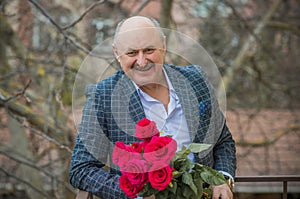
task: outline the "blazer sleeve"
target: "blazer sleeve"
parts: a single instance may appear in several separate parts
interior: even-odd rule
[[[216,170],[230,174],[233,178],[235,177],[236,163],[236,153],[235,142],[233,138],[232,139],[232,135],[227,126],[225,122],[223,128],[223,129],[217,142],[213,150],[214,162],[214,166],[213,166]]]
[[[208,78],[204,72],[202,71],[200,67],[196,66],[195,67],[201,76],[202,77],[198,79],[203,79],[205,83],[200,85],[206,85],[209,94],[197,94],[203,96],[204,96],[200,104],[200,115],[205,115],[199,117],[204,119],[204,123],[209,120],[209,125],[202,125],[205,126],[210,126],[211,130],[206,133],[214,133],[215,141],[215,145],[214,146],[212,155],[213,159],[213,168],[224,173],[224,172],[230,175],[234,178],[235,177],[236,163],[236,153],[235,142],[230,131],[227,126],[225,118],[219,106],[216,95],[215,95],[213,86],[209,82]],[[219,134],[215,132],[221,132]],[[211,128],[213,126],[216,128]]]
[[[117,172],[113,173],[103,168],[106,164],[111,143],[107,138],[106,133],[105,117],[104,116],[103,106],[97,93],[96,85],[87,86],[86,93],[86,101],[83,109],[82,118],[79,128],[72,155],[70,167],[70,182],[74,187],[91,193],[102,198],[111,199],[128,198],[119,187],[119,176]]]

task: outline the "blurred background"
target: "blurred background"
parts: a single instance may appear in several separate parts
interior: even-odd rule
[[[227,95],[226,116],[228,125],[236,141],[238,163],[237,176],[288,175],[300,175],[300,57],[300,2],[296,0],[124,0],[0,0],[0,198],[60,198],[65,199],[74,198],[77,190],[71,187],[68,176],[70,158],[76,134],[76,128],[72,113],[72,91],[76,75],[82,62],[93,48],[113,35],[116,24],[124,18],[135,15],[152,16],[160,22],[162,27],[177,30],[187,35],[202,45],[214,60],[221,74]],[[237,184],[235,188],[235,198],[281,198],[282,187],[279,183],[255,183]],[[300,198],[300,184],[290,182],[288,188],[289,193],[288,198]]]

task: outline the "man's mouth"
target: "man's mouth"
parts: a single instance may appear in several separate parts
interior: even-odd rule
[[[136,65],[132,68],[139,71],[147,71],[152,68],[155,64],[154,63],[151,63],[147,64],[144,66],[140,66]]]

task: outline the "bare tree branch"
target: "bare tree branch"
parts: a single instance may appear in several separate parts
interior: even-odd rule
[[[58,126],[54,126],[52,121],[50,119],[46,120],[45,118],[41,117],[33,112],[30,108],[19,103],[14,101],[14,100],[7,101],[9,94],[0,88],[0,107],[5,107],[10,111],[13,113],[26,118],[29,123],[48,135],[51,135],[54,139],[59,140],[64,140],[64,137],[63,139],[64,134],[69,132],[70,134],[70,130],[65,127],[61,124]]]
[[[1,146],[0,144],[0,154],[2,154],[11,159],[19,163],[26,165],[35,169],[43,173],[49,177],[64,185],[66,188],[72,192],[73,192],[73,190],[72,186],[68,183],[59,179],[57,175],[56,177],[52,172],[50,172],[35,164],[33,161],[26,158],[26,159],[21,155],[20,155],[11,148],[3,145]]]
[[[28,89],[32,81],[30,78],[29,81],[28,81],[23,89],[12,96],[9,97],[5,99],[3,98],[1,98],[2,96],[0,92],[0,96],[1,100],[4,102],[7,102],[18,97],[19,96],[24,96],[27,89],[27,87]]]
[[[69,151],[67,152],[72,153],[72,151],[69,147],[50,137],[45,134],[40,132],[39,130],[35,129],[30,126],[25,124],[19,117],[14,116],[10,115],[15,119],[21,124],[22,124],[22,126],[31,130],[31,132],[32,132],[37,135],[42,137],[43,138],[56,145],[59,149],[63,149]]]
[[[224,82],[224,85],[225,89],[228,89],[230,85],[233,80],[234,75],[237,69],[239,69],[244,61],[247,55],[247,53],[252,46],[255,41],[255,37],[251,34],[247,39],[236,57],[233,62],[233,63],[231,67],[227,69],[225,75],[223,76],[223,80],[224,81],[220,83],[218,90],[218,92],[222,91],[223,85]],[[254,35],[259,35],[265,27],[267,23],[271,20],[271,18],[276,12],[280,7],[282,0],[277,0],[265,15],[262,20],[258,23],[253,32]],[[217,95],[219,99],[223,99],[219,97],[219,96],[223,93],[218,93]],[[225,102],[221,101],[220,100],[220,104],[223,106]]]
[[[90,51],[86,49],[78,44],[66,34],[64,30],[61,28],[59,24],[55,22],[55,21],[45,9],[39,4],[34,0],[27,0],[30,2],[47,18],[49,19],[49,20],[57,29],[64,37],[67,40],[73,45],[77,48],[88,54],[89,52]]]
[[[141,10],[152,0],[143,0],[143,1],[139,7],[131,14],[131,16],[135,16],[136,15],[140,12],[141,12]]]
[[[265,139],[253,141],[241,140],[237,140],[236,143],[237,146],[246,147],[246,146],[257,147],[265,147],[265,146],[274,144],[277,141],[283,136],[288,134],[292,132],[295,132],[300,130],[300,126],[296,125],[291,125],[285,129],[281,130],[278,131],[274,137],[269,139]]]
[[[86,9],[81,15],[81,16],[70,24],[64,27],[62,27],[62,30],[65,30],[70,28],[74,26],[78,23],[92,10],[97,6],[105,2],[107,0],[102,0],[98,1],[93,4]]]
[[[258,39],[256,35],[254,34],[252,29],[250,27],[247,21],[248,20],[244,20],[246,19],[240,15],[236,9],[236,8],[232,3],[227,0],[222,0],[226,6],[227,5],[231,9],[234,16],[241,22],[243,27],[254,37],[257,39]]]
[[[268,26],[278,28],[282,30],[287,30],[299,36],[300,36],[300,29],[296,26],[285,22],[277,21],[269,21],[267,24]]]
[[[53,197],[48,195],[49,194],[42,193],[44,192],[34,187],[31,183],[24,180],[18,177],[13,174],[6,171],[0,167],[0,171],[4,173],[6,175],[19,181],[24,184],[28,186],[38,193],[46,197],[47,198],[51,199]]]

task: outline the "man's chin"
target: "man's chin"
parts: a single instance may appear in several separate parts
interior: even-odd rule
[[[147,83],[152,82],[152,84],[155,80],[155,75],[153,75],[152,71],[148,70],[149,71],[138,71],[134,70],[132,71],[128,73],[127,72],[127,76],[137,84],[149,84]]]
[[[161,75],[155,70],[155,67],[151,67],[150,69],[145,71],[135,70],[133,69],[126,73],[129,78],[134,81],[137,85],[141,86],[149,84],[157,84],[159,83],[159,79],[162,79],[157,77]]]
[[[155,83],[154,82],[149,80],[145,80],[137,79],[139,80],[133,79],[132,79],[135,83],[136,84],[140,87],[143,86],[151,84]]]
[[[140,77],[134,76],[136,77],[130,77],[132,81],[134,81],[139,87],[144,86],[151,84],[155,84],[159,83],[154,79],[156,78],[150,78],[149,76],[145,77]]]

